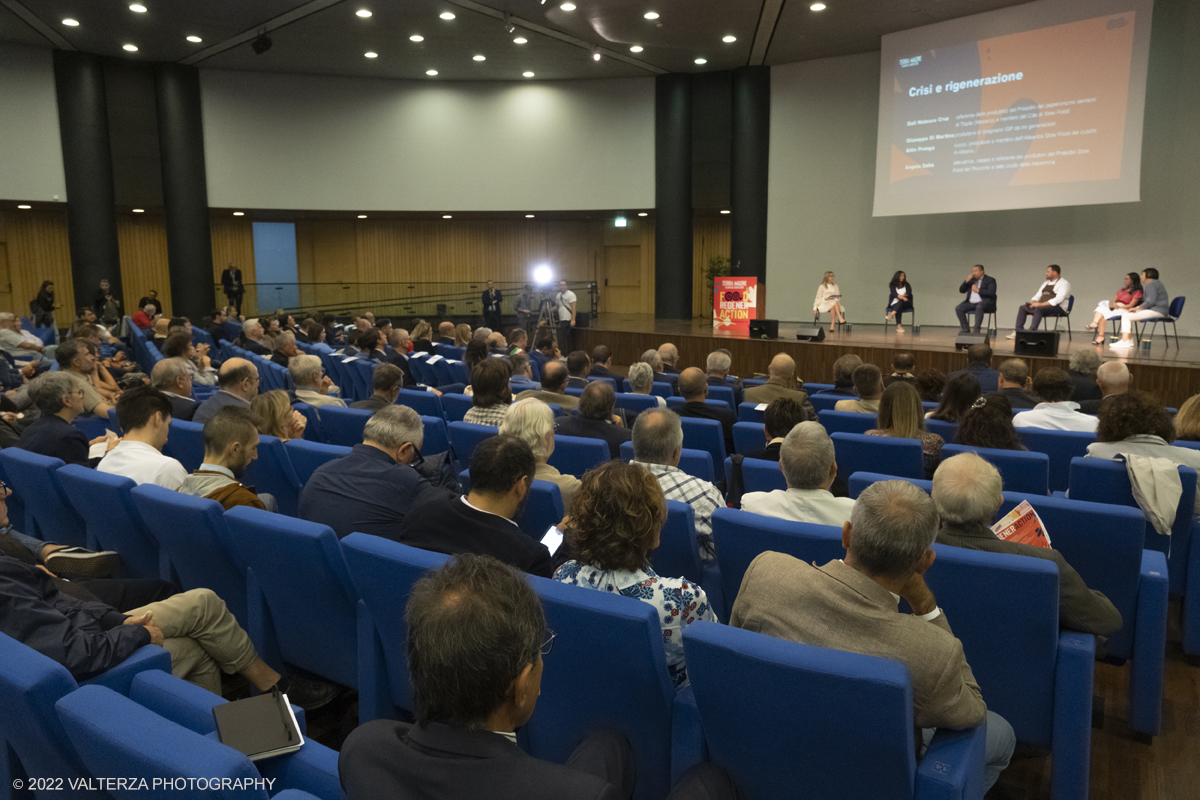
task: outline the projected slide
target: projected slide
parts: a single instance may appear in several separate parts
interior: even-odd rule
[[[1151,9],[1151,0],[1072,2],[1052,0],[980,15],[883,37],[874,216],[884,216],[1138,201],[1139,197],[1142,122]]]

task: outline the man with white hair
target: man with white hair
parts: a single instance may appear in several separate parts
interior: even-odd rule
[[[548,405],[534,398],[527,398],[513,403],[505,413],[504,420],[499,428],[499,434],[514,436],[529,445],[536,463],[534,479],[549,482],[558,486],[564,506],[569,506],[570,500],[581,485],[581,480],[573,475],[560,473],[558,469],[548,464],[548,460],[555,448],[555,415]]]
[[[806,393],[799,388],[801,384],[795,377],[795,360],[784,352],[774,356],[768,367],[768,379],[766,383],[746,389],[744,399],[745,403],[768,404],[781,397],[789,397],[804,405],[808,419],[816,420],[816,413]]]
[[[730,351],[723,349],[719,349],[710,353],[706,360],[706,371],[707,381],[710,386],[726,386],[733,389],[735,406],[743,402],[743,385],[741,379],[729,375],[732,361]]]
[[[805,421],[793,427],[784,439],[780,451],[779,467],[787,482],[788,489],[743,494],[742,509],[749,512],[807,523],[842,526],[850,520],[855,501],[847,497],[835,497],[829,490],[837,475],[834,446],[823,426],[813,421]]]
[[[932,547],[938,526],[938,514],[930,497],[908,481],[883,481],[870,485],[856,501],[851,520],[842,526],[842,544],[847,554],[820,567],[778,552],[766,552],[756,557],[747,570],[730,616],[731,625],[791,641],[889,659],[906,666],[911,680],[914,725],[922,728],[927,742],[936,728],[963,729],[987,723],[983,792],[989,790],[1008,763],[1016,741],[1012,728],[1004,718],[988,710],[964,652],[923,577],[937,557]],[[901,597],[909,603],[911,614],[899,613],[897,603]]]
[[[1101,402],[1106,398],[1110,396],[1123,394],[1129,391],[1131,380],[1131,374],[1125,363],[1121,361],[1107,361],[1096,370],[1096,381],[1101,393],[1101,398],[1081,401],[1079,411],[1084,414],[1098,414]]]
[[[651,368],[653,372],[653,380],[656,382],[667,383],[671,385],[673,391],[677,387],[678,379],[677,375],[664,372],[665,365],[657,350],[651,349],[644,352],[639,359],[642,363],[648,364]]]
[[[191,421],[200,404],[192,398],[193,382],[189,361],[181,357],[166,358],[156,363],[151,374],[151,384],[168,397],[172,406],[172,419],[187,421]]]
[[[680,370],[678,366],[679,354],[676,345],[669,343],[663,343],[657,350],[659,356],[662,361],[662,372],[676,375],[680,374]]]
[[[1053,561],[1058,567],[1060,600],[1059,623],[1062,628],[1105,637],[1120,629],[1123,623],[1120,613],[1102,592],[1089,589],[1083,580],[1057,550],[999,540],[989,528],[1003,502],[1002,479],[995,467],[974,453],[964,453],[943,461],[933,476],[932,498],[941,521],[936,541],[940,544],[990,552],[1021,555]]]
[[[331,379],[324,374],[324,367],[319,357],[306,354],[301,354],[291,357],[288,369],[294,384],[296,398],[315,407],[331,405],[339,407],[346,407],[345,401],[330,394],[336,388]]]
[[[298,346],[295,334],[290,331],[285,331],[279,335],[276,340],[276,347],[275,352],[271,355],[270,360],[275,363],[285,368],[289,367],[290,359],[303,353]]]
[[[242,348],[250,352],[266,357],[271,357],[271,350],[264,344],[265,330],[258,319],[250,319],[244,323],[242,332],[243,338]]]
[[[231,405],[248,409],[252,400],[258,395],[260,380],[256,366],[247,359],[231,358],[224,361],[218,373],[218,391],[199,405],[191,421],[202,424],[222,408]]]
[[[12,312],[1,312],[0,317],[0,348],[15,359],[37,362],[44,360],[46,356],[46,349],[44,343],[31,341],[22,336],[20,329],[20,321]]]

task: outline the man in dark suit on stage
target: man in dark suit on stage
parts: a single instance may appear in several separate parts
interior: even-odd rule
[[[231,262],[222,273],[221,280],[222,286],[229,303],[235,307],[239,316],[241,313],[242,299],[245,292],[242,275],[242,271]]]
[[[494,287],[494,282],[490,280],[486,284],[487,288],[482,294],[481,298],[483,309],[484,325],[496,331],[501,330],[501,312],[502,292]]]
[[[983,319],[986,314],[996,312],[996,279],[986,275],[983,265],[976,264],[967,279],[960,285],[959,292],[967,295],[967,299],[958,305],[955,310],[959,320],[961,332],[973,332],[968,328],[967,315],[972,312],[975,314],[973,333],[979,333]]]

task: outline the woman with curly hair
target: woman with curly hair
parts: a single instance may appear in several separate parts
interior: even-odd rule
[[[1020,441],[1012,422],[1012,405],[1006,396],[997,394],[989,394],[977,399],[960,420],[956,440],[957,444],[990,449],[1015,450],[1023,451],[1027,449]]]
[[[1089,457],[1112,459],[1119,455],[1137,455],[1167,459],[1178,465],[1184,465],[1200,470],[1200,450],[1171,445],[1175,438],[1175,425],[1165,408],[1151,396],[1143,392],[1131,392],[1107,397],[1100,404],[1097,442],[1088,446],[1087,453]]]
[[[654,606],[658,611],[669,674],[676,688],[685,685],[687,681],[682,638],[683,628],[697,620],[716,621],[703,589],[682,578],[659,577],[649,565],[649,553],[659,545],[659,535],[667,517],[666,501],[657,479],[648,471],[636,465],[614,460],[587,472],[569,507],[564,529],[565,541],[576,557],[558,568],[553,578],[558,581],[634,598]]]
[[[251,403],[251,411],[259,418],[258,426],[260,434],[273,436],[283,441],[302,438],[307,419],[302,413],[292,408],[286,391],[280,390],[272,390],[256,396]]]

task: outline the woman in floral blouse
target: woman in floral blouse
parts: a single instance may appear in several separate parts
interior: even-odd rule
[[[659,545],[659,534],[666,520],[666,501],[658,482],[651,473],[637,466],[619,461],[611,461],[586,473],[569,507],[564,536],[576,558],[563,564],[554,575],[555,580],[637,599],[656,607],[662,631],[667,667],[674,686],[679,687],[687,683],[682,636],[683,628],[697,620],[716,621],[703,589],[682,578],[659,577],[649,565],[649,553]]]

